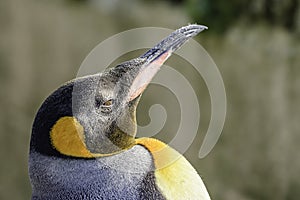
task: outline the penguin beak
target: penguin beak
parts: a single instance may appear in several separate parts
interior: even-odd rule
[[[139,97],[148,85],[154,76],[158,71],[163,64],[169,57],[172,53],[178,49],[186,42],[192,37],[196,35],[207,28],[206,26],[198,25],[189,25],[176,30],[173,32],[154,47],[135,60],[139,60],[143,63],[135,66],[133,70],[129,70],[128,72],[131,73],[131,82],[128,94],[128,100],[129,102]]]

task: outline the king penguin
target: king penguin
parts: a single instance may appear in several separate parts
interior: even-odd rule
[[[106,69],[104,72],[75,79],[64,84],[55,91],[43,102],[36,115],[32,128],[29,157],[29,173],[32,189],[32,200],[136,200],[140,199],[149,200],[206,200],[211,199],[201,178],[189,162],[175,150],[159,140],[151,138],[135,138],[137,126],[136,121],[136,109],[141,95],[159,69],[172,53],[184,44],[190,38],[205,30],[205,26],[193,24],[181,28],[175,31],[151,49],[139,57],[120,64],[113,68]]]

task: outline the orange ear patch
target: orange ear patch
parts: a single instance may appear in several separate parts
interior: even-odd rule
[[[66,116],[59,119],[52,128],[50,132],[50,136],[52,145],[55,149],[61,153],[61,154],[74,157],[85,158],[93,158],[109,156],[120,153],[121,152],[126,150],[128,149],[124,149],[118,152],[108,153],[109,154],[94,153],[90,152],[87,148],[85,142],[85,138],[84,129],[82,125],[76,120],[76,118],[68,116]]]
[[[66,116],[68,117],[64,117],[60,118],[52,128],[51,133],[50,131],[50,136],[53,147],[62,154],[70,156],[79,157],[91,158],[94,157],[92,153],[87,149],[85,143],[84,130],[80,123],[73,117],[72,117]]]

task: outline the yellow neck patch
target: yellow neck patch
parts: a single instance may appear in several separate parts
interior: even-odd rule
[[[153,157],[155,166],[155,171],[156,183],[159,188],[163,194],[167,199],[178,200],[186,199],[199,200],[209,200],[210,198],[205,186],[202,180],[196,171],[188,161],[180,154],[175,150],[170,147],[164,143],[158,140],[150,138],[141,138],[136,140],[137,144],[140,144],[146,147],[151,153]]]
[[[153,157],[155,165],[155,168],[158,170],[164,168],[173,163],[181,157],[182,157],[179,153],[164,143],[156,139],[152,138],[138,138],[140,139],[136,139],[136,143],[145,146],[151,153]]]

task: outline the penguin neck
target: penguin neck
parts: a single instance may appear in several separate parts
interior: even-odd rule
[[[84,128],[80,123],[75,117],[66,116],[59,119],[51,129],[50,135],[52,147],[57,150],[61,154],[69,157],[80,158],[95,158],[108,156],[112,155],[117,154],[130,148],[135,145],[134,135],[130,135],[125,133],[115,126],[114,128],[110,128],[110,131],[100,137],[98,137],[96,142],[93,137],[91,138],[85,133]]]
[[[86,135],[85,142],[87,150],[92,153],[95,157],[102,157],[111,155],[116,154],[129,149],[135,145],[136,143],[135,139],[136,131],[136,124],[125,124],[118,123],[117,121],[113,121],[109,127],[107,127],[106,131],[102,132],[98,136],[94,137],[94,134],[88,133],[90,134],[84,134]],[[126,128],[119,128],[121,127],[125,127]]]
[[[106,135],[109,140],[118,148],[122,150],[126,150],[130,148],[136,144],[135,139],[135,132],[132,134],[128,134],[123,131],[117,126],[115,126],[114,131]],[[113,151],[109,153],[114,153],[114,151]]]

